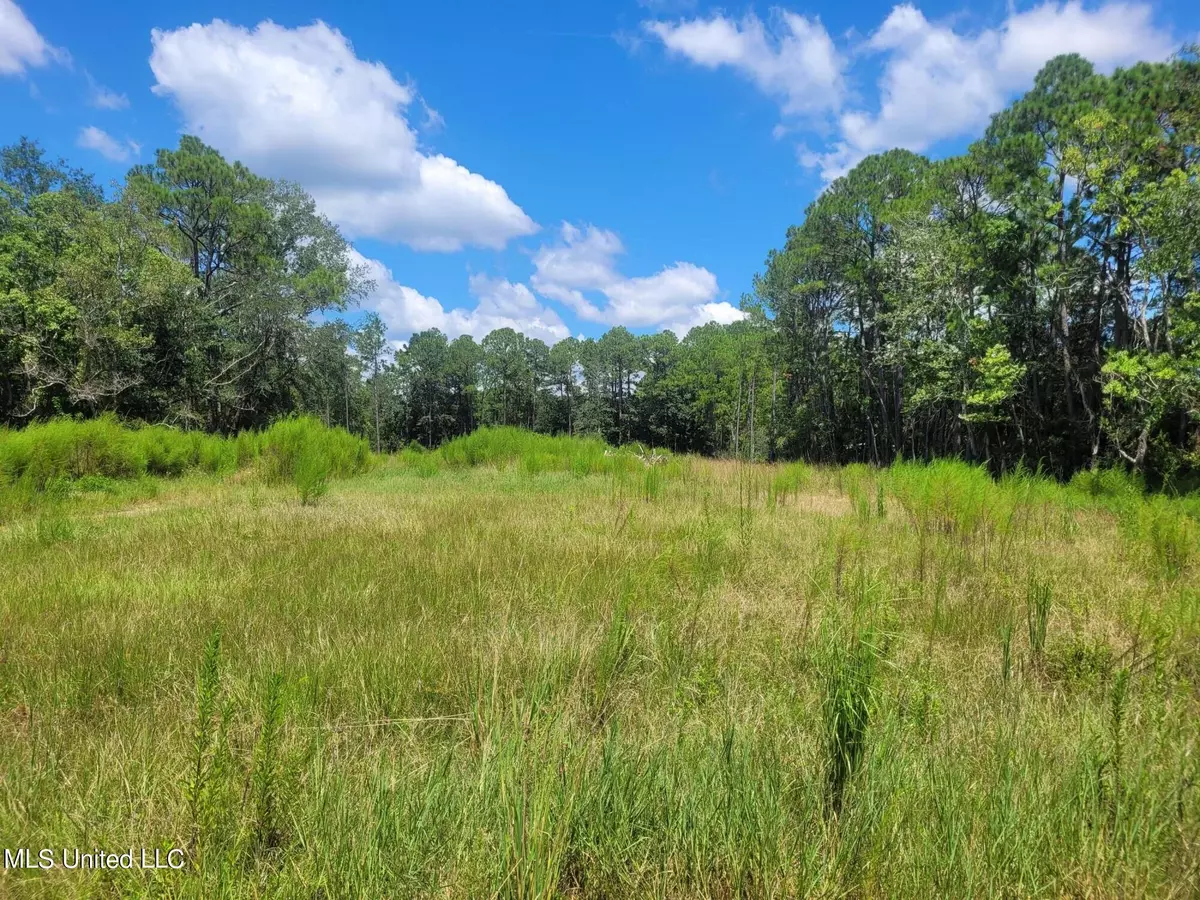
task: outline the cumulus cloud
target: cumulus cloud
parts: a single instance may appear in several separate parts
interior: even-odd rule
[[[847,110],[839,117],[840,140],[827,152],[809,155],[803,161],[819,166],[826,180],[839,176],[868,154],[897,146],[922,152],[941,140],[977,133],[1015,95],[1028,88],[1041,66],[1058,54],[1078,53],[1104,72],[1142,60],[1167,58],[1177,46],[1169,33],[1154,26],[1149,5],[1113,2],[1090,11],[1074,0],[1065,4],[1047,3],[1024,12],[1011,14],[1001,26],[972,35],[956,33],[950,26],[932,23],[913,5],[897,6],[866,43],[866,52],[884,56],[878,111]]]
[[[710,321],[729,323],[743,318],[744,314],[730,304],[716,299],[719,292],[716,276],[706,269],[687,262],[677,262],[650,276],[626,277],[616,268],[616,258],[624,252],[623,244],[615,233],[589,225],[582,228],[563,222],[558,243],[543,246],[533,257],[535,271],[531,279],[533,288],[544,296],[568,305],[580,318],[604,324],[634,327],[668,327],[682,335],[692,327]]]
[[[103,130],[95,126],[89,126],[82,128],[77,138],[78,146],[98,152],[106,158],[114,162],[127,162],[140,152],[140,145],[131,140],[120,141],[113,137]]]
[[[351,251],[352,262],[365,267],[367,276],[375,282],[375,289],[362,305],[377,311],[388,327],[388,337],[399,342],[417,332],[436,327],[451,337],[468,334],[479,340],[494,330],[506,327],[552,344],[568,336],[569,330],[555,311],[541,304],[526,285],[478,274],[469,278],[469,289],[476,302],[474,309],[455,308],[447,310],[437,299],[425,296],[413,288],[397,283],[391,271],[380,261],[362,256],[358,251]]]
[[[785,122],[775,126],[776,138],[798,130],[797,117],[826,111],[833,114],[836,136],[815,149],[801,144],[797,154],[802,164],[819,168],[826,181],[841,175],[867,155],[897,146],[924,152],[939,141],[977,133],[1012,97],[1029,88],[1037,71],[1055,55],[1078,52],[1104,72],[1139,61],[1164,59],[1179,45],[1170,32],[1154,24],[1152,6],[1133,0],[1116,0],[1088,9],[1079,0],[1051,1],[1021,12],[1011,11],[999,26],[975,32],[956,30],[951,24],[931,22],[916,6],[906,3],[895,6],[876,30],[853,53],[858,60],[880,60],[877,109],[848,104],[844,81],[852,56],[839,53],[818,22],[780,12],[782,36],[772,39],[760,21],[751,15],[738,23],[721,16],[675,23],[649,22],[643,26],[661,39],[668,50],[707,67],[730,66],[751,79],[765,93],[778,99]]]
[[[0,0],[0,75],[20,75],[29,67],[40,67],[51,61],[66,61],[67,53],[48,44],[13,0]]]
[[[538,227],[502,187],[445,156],[425,152],[405,115],[413,107],[435,128],[441,117],[426,106],[412,84],[398,82],[384,65],[359,59],[346,37],[323,22],[290,30],[266,20],[252,30],[216,20],[171,31],[153,30],[150,64],[157,83],[152,90],[175,101],[189,130],[217,148],[271,177],[284,177],[303,183],[326,213],[353,235],[403,242],[418,250],[455,251],[467,245],[500,248],[513,238],[534,233]]]
[[[644,29],[661,40],[668,51],[709,69],[729,67],[751,81],[763,92],[778,99],[785,114],[811,113],[838,107],[843,91],[843,60],[820,21],[786,11],[777,11],[773,29],[769,29],[753,12],[737,21],[723,15],[676,22],[652,21],[644,23]]]

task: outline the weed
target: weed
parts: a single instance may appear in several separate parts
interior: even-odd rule
[[[293,479],[299,494],[302,505],[308,506],[315,505],[322,496],[327,492],[330,473],[330,462],[317,449],[311,448],[301,453],[295,464]]]
[[[1111,692],[1109,729],[1110,733],[1110,752],[1107,768],[1110,779],[1108,795],[1111,803],[1111,823],[1116,824],[1120,814],[1124,788],[1123,775],[1125,767],[1125,748],[1126,744],[1125,719],[1130,674],[1128,669],[1121,669],[1115,677]]]
[[[825,735],[826,799],[828,812],[836,818],[842,811],[848,786],[861,765],[866,751],[869,728],[876,699],[877,668],[880,654],[879,635],[873,628],[866,626],[852,626],[848,636],[839,628],[828,640],[822,667],[822,707]]]
[[[634,648],[634,630],[629,618],[627,599],[623,593],[614,606],[611,617],[595,656],[592,701],[592,715],[596,728],[602,727],[610,716],[615,705],[618,686],[622,678],[629,668],[633,658]]]
[[[188,777],[185,783],[185,796],[189,811],[190,825],[189,849],[194,855],[199,847],[202,830],[209,817],[214,749],[220,688],[220,654],[221,640],[220,631],[213,629],[206,643],[196,681],[196,710],[191,745],[191,763]]]
[[[268,680],[263,701],[259,734],[254,751],[250,782],[254,806],[254,815],[252,829],[252,845],[259,850],[269,850],[278,846],[281,838],[281,812],[280,735],[283,718],[283,679],[281,674],[273,673]]]
[[[1046,652],[1045,663],[1046,674],[1050,679],[1071,689],[1087,688],[1103,683],[1108,679],[1114,664],[1112,649],[1106,641],[1100,638],[1077,635],[1065,641],[1052,643]]]
[[[1044,656],[1049,617],[1052,604],[1052,592],[1049,584],[1035,579],[1028,583],[1026,598],[1026,607],[1027,629],[1031,661],[1036,665],[1040,664]]]

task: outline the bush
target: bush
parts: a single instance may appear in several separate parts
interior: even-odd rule
[[[17,430],[0,429],[0,483],[25,494],[52,492],[57,484],[81,483],[84,490],[108,480],[138,479],[145,476],[176,477],[192,470],[225,475],[261,459],[266,477],[293,480],[300,458],[312,457],[304,463],[304,477],[311,481],[319,469],[327,477],[340,477],[364,471],[372,460],[367,441],[308,417],[283,420],[264,432],[244,432],[232,438],[198,432],[185,432],[164,426],[126,427],[109,415],[90,420],[58,419]]]
[[[297,417],[279,421],[259,436],[259,451],[264,473],[269,478],[280,480],[294,480],[300,460],[306,456],[319,459],[327,471],[328,477],[346,477],[366,470],[372,461],[368,442],[339,428],[329,428],[313,417]],[[306,466],[313,466],[314,462],[306,462]]]
[[[314,505],[327,492],[330,473],[329,460],[314,448],[302,453],[297,461],[293,479],[299,493],[302,505]]]
[[[1179,577],[1193,562],[1200,537],[1200,527],[1179,502],[1157,494],[1130,508],[1122,517],[1123,527],[1127,535],[1147,550],[1154,571],[1171,579]]]
[[[6,430],[0,433],[0,471],[8,483],[23,482],[36,490],[42,490],[57,478],[73,480],[90,475],[123,478],[137,477],[147,472],[147,462],[144,451],[134,432],[120,425],[113,416],[106,416],[88,421],[61,419],[33,425],[18,431]]]
[[[919,528],[969,535],[981,530],[989,530],[1006,521],[1016,499],[1011,492],[1004,491],[982,466],[969,465],[957,460],[937,460],[928,464],[896,460],[887,473],[886,484]]]
[[[1076,689],[1094,686],[1108,679],[1114,665],[1114,655],[1110,646],[1102,639],[1076,635],[1066,640],[1052,644],[1046,651],[1045,669],[1048,677],[1066,687]]]
[[[605,473],[634,473],[643,470],[652,456],[658,457],[654,465],[665,466],[664,474],[680,474],[684,469],[672,465],[674,458],[660,451],[651,451],[638,444],[614,449],[597,437],[550,436],[515,427],[482,427],[468,435],[455,438],[433,451],[422,452],[406,449],[398,455],[399,467],[427,475],[442,468],[456,469],[484,466],[500,467],[515,466],[527,474],[562,472],[582,476]]]
[[[812,479],[812,470],[808,465],[802,462],[792,462],[777,467],[777,471],[768,488],[768,503],[775,505],[801,490]]]
[[[1069,482],[1072,488],[1095,498],[1136,499],[1144,493],[1145,487],[1141,477],[1130,473],[1123,469],[1115,468],[1102,469],[1099,468],[1077,472]]]

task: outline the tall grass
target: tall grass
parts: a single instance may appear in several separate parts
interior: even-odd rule
[[[89,420],[58,419],[17,430],[0,430],[0,486],[11,496],[45,495],[67,485],[91,488],[104,481],[180,476],[191,471],[223,475],[256,465],[267,479],[295,481],[305,502],[314,502],[323,492],[327,480],[362,472],[372,464],[369,443],[338,428],[329,428],[310,416],[281,420],[262,432],[246,432],[230,437],[180,431],[163,426],[127,427],[109,415]]]
[[[1031,661],[1036,665],[1042,662],[1044,655],[1050,614],[1052,603],[1052,589],[1048,583],[1035,579],[1028,585],[1026,605],[1027,631]]]
[[[515,427],[483,427],[471,433],[451,440],[432,451],[409,449],[397,455],[395,464],[401,469],[428,476],[444,470],[459,470],[477,467],[503,468],[512,467],[531,475],[560,472],[582,477],[595,474],[638,475],[643,478],[643,490],[648,500],[657,495],[661,478],[683,475],[689,466],[687,460],[637,444],[613,448],[598,437],[586,436],[550,436]],[[659,475],[643,476],[643,470],[653,467]]]
[[[1138,491],[1120,500],[1022,472],[985,485],[969,467],[797,468],[669,457],[525,437],[480,438],[453,463],[439,451],[406,450],[369,477],[346,477],[311,510],[294,502],[306,440],[243,436],[238,478],[157,481],[158,498],[134,515],[84,516],[61,480],[46,483],[44,519],[0,527],[0,831],[16,846],[190,847],[182,872],[0,872],[0,896],[367,897],[777,898],[781,897],[1192,896],[1200,860],[1196,709],[1200,692],[1200,573],[1192,561],[1169,573],[1152,555],[1152,514],[1187,514],[1185,499],[1165,498],[1162,511]],[[1028,640],[1043,649],[1033,677],[1020,677]],[[339,466],[336,437],[326,465]]]
[[[10,484],[22,483],[41,491],[58,479],[73,480],[94,476],[119,479],[146,476],[176,476],[193,469],[221,474],[234,471],[238,465],[236,444],[225,438],[197,432],[182,432],[162,426],[131,428],[121,425],[111,415],[89,420],[60,419],[32,425],[22,430],[0,430],[0,477]]]

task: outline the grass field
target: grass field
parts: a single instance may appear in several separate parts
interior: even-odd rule
[[[605,453],[604,445],[492,431],[430,454],[410,451],[325,483],[302,503],[303,480],[266,477],[254,466],[177,477],[77,480],[48,498],[10,503],[0,533],[0,830],[5,848],[185,848],[183,871],[4,871],[0,896],[374,897],[1060,897],[1196,896],[1200,888],[1200,573],[1196,506],[1185,499],[1144,498],[1120,475],[1084,476],[1068,487],[1026,475],[998,481],[958,463],[827,469]]]

